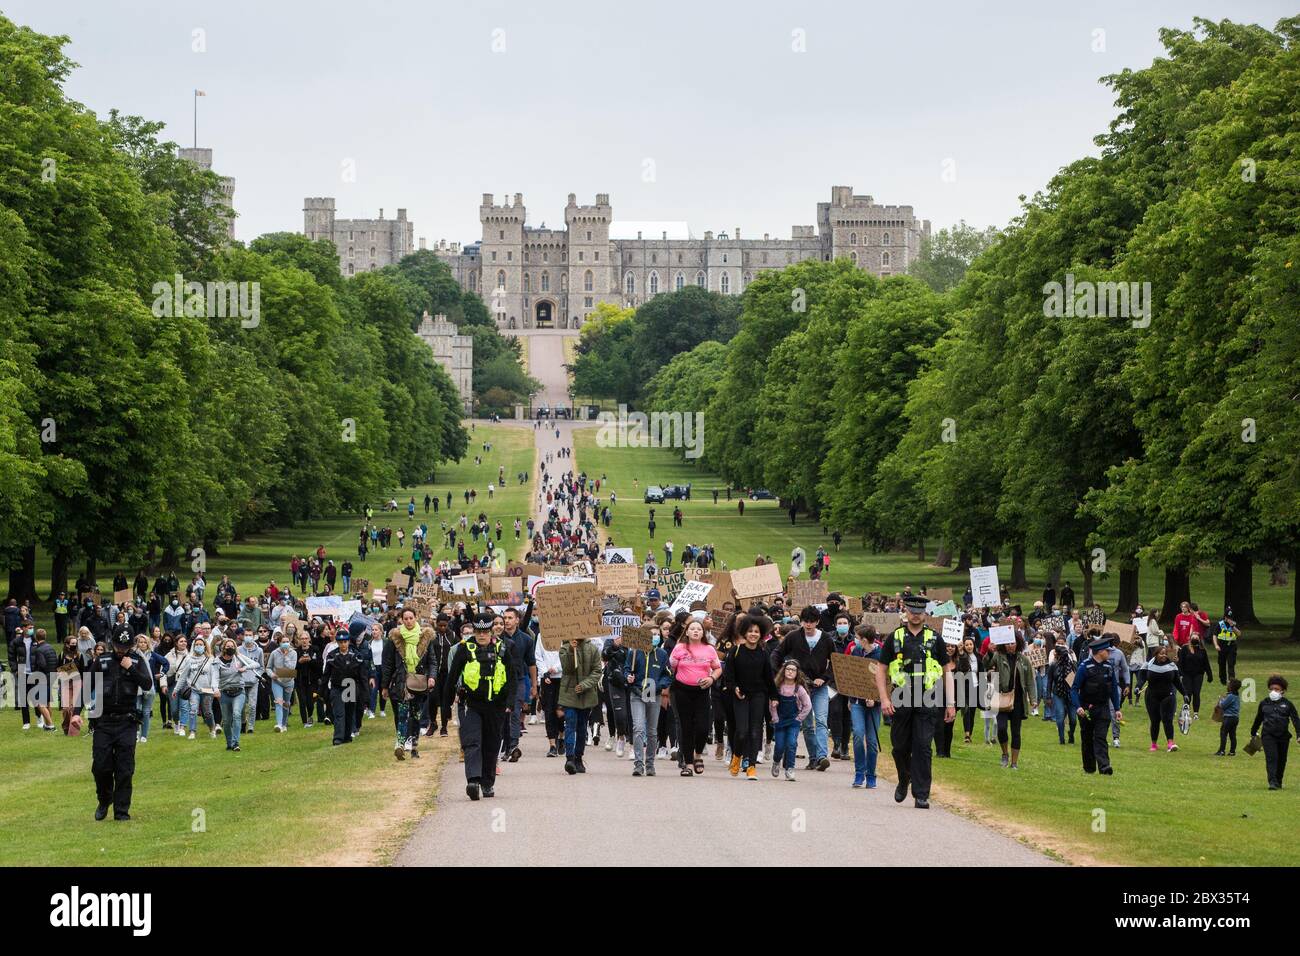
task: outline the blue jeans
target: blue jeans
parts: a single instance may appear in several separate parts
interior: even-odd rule
[[[565,707],[564,728],[564,746],[566,759],[579,759],[584,755],[588,717],[588,709]]]
[[[828,729],[829,687],[826,683],[819,687],[808,689],[813,709],[804,720],[802,728],[810,760],[819,760],[827,756]]]
[[[150,690],[142,693],[140,698],[141,720],[140,737],[147,738],[150,730],[153,706],[156,695],[156,691]]]
[[[222,718],[222,725],[228,748],[239,745],[241,729],[241,723],[246,696],[242,685],[237,695],[231,696],[225,690],[219,691],[220,695]]]
[[[344,594],[351,594],[351,589],[350,585],[351,581],[351,575],[342,575],[342,589]]]
[[[877,757],[880,749],[879,740],[879,731],[881,716],[880,706],[868,707],[862,700],[855,700],[850,703],[850,712],[855,773],[864,774],[873,781],[876,776]]]
[[[282,681],[273,680],[271,684],[272,698],[274,704],[276,726],[287,727],[288,719],[292,711],[292,698],[295,682],[291,680]]]
[[[174,693],[172,698],[176,724],[179,728],[191,730],[195,729],[197,716],[192,707],[189,699],[181,700],[178,695]],[[191,690],[191,697],[197,693]]]
[[[1046,721],[1052,720],[1052,708],[1044,703],[1049,697],[1047,690],[1047,677],[1045,672],[1041,674],[1036,674],[1036,679],[1037,697],[1039,701],[1042,712],[1042,719]]]
[[[1065,734],[1065,725],[1067,714],[1069,721],[1069,731],[1071,738],[1075,734],[1077,719],[1075,711],[1070,708],[1068,699],[1053,694],[1052,699],[1053,703],[1052,712],[1056,725],[1060,742],[1064,743],[1066,739]]]
[[[773,726],[774,740],[774,753],[773,757],[774,765],[783,765],[785,769],[792,770],[795,766],[799,727],[798,720],[792,719],[779,721]]]

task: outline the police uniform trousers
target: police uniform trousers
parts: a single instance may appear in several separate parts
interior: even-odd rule
[[[1079,718],[1080,743],[1083,769],[1088,773],[1100,772],[1105,773],[1111,772],[1108,750],[1108,734],[1110,727],[1112,713],[1109,702],[1098,704],[1082,704],[1085,714]]]
[[[136,738],[138,726],[134,718],[126,714],[103,715],[96,721],[92,752],[92,768],[99,805],[113,807],[115,816],[129,812],[132,795],[132,779],[135,767]]]
[[[333,743],[340,744],[352,742],[351,702],[345,701],[343,688],[331,688],[328,690],[330,703],[330,711],[333,728]]]
[[[505,714],[505,710],[493,707],[482,710],[467,705],[460,716],[460,742],[465,754],[464,767],[467,782],[478,780],[484,785],[490,787],[494,786],[499,752],[501,745]]]
[[[943,719],[943,711],[937,708],[925,707],[896,707],[890,726],[891,747],[900,786],[910,784],[915,799],[928,799],[931,785],[931,748],[938,725]]]

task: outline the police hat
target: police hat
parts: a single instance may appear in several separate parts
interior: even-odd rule
[[[1114,642],[1113,638],[1103,635],[1095,638],[1088,644],[1090,651],[1096,651],[1104,649],[1108,649],[1113,646]]]
[[[476,631],[486,631],[491,629],[493,621],[493,616],[478,616],[473,621],[473,626]]]
[[[925,612],[929,602],[925,596],[917,595],[906,595],[902,601],[903,605],[910,611],[921,613]]]
[[[111,638],[112,643],[118,645],[130,646],[133,642],[133,638],[128,627],[119,627],[112,633]]]

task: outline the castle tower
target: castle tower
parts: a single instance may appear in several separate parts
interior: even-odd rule
[[[563,309],[567,313],[560,318],[571,328],[578,328],[598,303],[604,301],[617,303],[619,299],[614,279],[616,263],[612,262],[612,251],[609,236],[612,212],[608,194],[596,194],[594,205],[577,205],[575,194],[569,194],[565,212],[567,236],[567,301]]]
[[[304,233],[308,239],[314,241],[323,239],[334,242],[335,212],[335,199],[327,197],[304,198]]]
[[[524,231],[527,211],[521,193],[515,193],[513,202],[497,205],[493,194],[484,193],[480,207],[480,219],[482,231],[481,254],[481,290],[489,309],[501,330],[532,328],[523,306],[522,286]]]

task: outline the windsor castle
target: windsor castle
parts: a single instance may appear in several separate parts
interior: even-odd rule
[[[635,238],[619,233],[608,194],[596,194],[594,205],[578,205],[575,194],[569,194],[562,228],[530,227],[522,193],[497,205],[494,195],[484,193],[479,211],[481,239],[466,245],[439,240],[433,249],[464,289],[480,294],[501,331],[578,330],[599,302],[633,307],[662,292],[681,289],[690,284],[724,294],[741,294],[758,273],[809,260],[849,259],[860,268],[882,277],[904,273],[920,253],[922,240],[929,235],[930,221],[915,219],[912,206],[878,205],[871,196],[855,195],[851,186],[834,186],[829,201],[817,203],[817,225],[794,225],[789,238],[742,238],[740,229],[688,238],[662,229],[657,236],[635,229]],[[413,227],[404,209],[397,209],[397,218],[336,219],[333,198],[309,198],[304,201],[304,232],[309,239],[328,239],[336,245],[343,274],[350,275],[395,263],[414,250]]]

